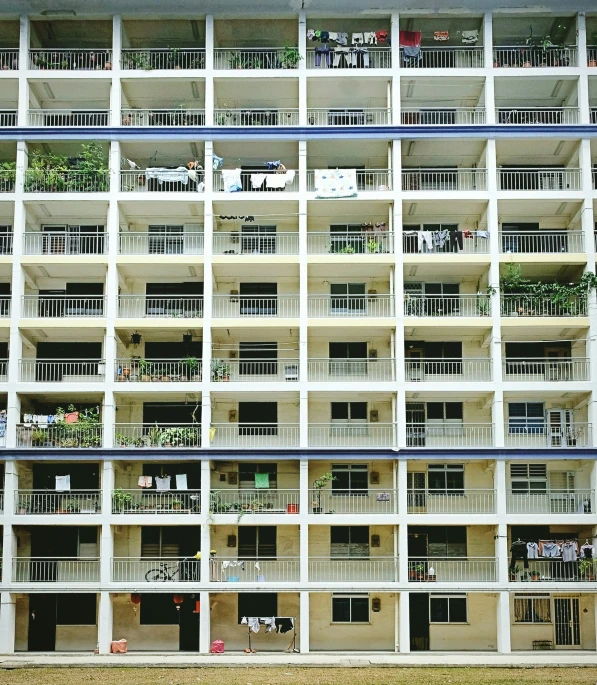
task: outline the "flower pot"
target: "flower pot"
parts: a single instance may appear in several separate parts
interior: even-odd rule
[[[313,513],[316,514],[321,514],[322,512],[322,507],[313,507]]]
[[[165,376],[160,377],[160,381],[163,382],[170,382],[171,380],[172,379],[168,376],[163,375]]]
[[[287,513],[290,514],[298,514],[299,510],[299,505],[297,504],[289,504],[291,503],[287,504]]]
[[[590,67],[597,67],[597,60],[589,60],[588,65]]]
[[[105,67],[106,70],[110,70],[112,69],[112,65],[111,62],[106,62]]]
[[[534,583],[535,582],[539,581],[539,574],[537,573],[532,573],[531,575],[531,579]]]
[[[524,67],[525,68],[529,68],[531,67],[531,63],[530,61],[526,61],[526,63],[525,61],[523,65]]]
[[[140,382],[149,382],[151,381],[151,377],[148,375],[141,375],[139,378]]]

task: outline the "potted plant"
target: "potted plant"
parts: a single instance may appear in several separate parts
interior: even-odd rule
[[[161,428],[160,429],[156,423],[148,432],[148,438],[150,446],[156,447],[161,445],[163,432]]]
[[[594,581],[595,577],[595,559],[580,559],[578,568],[580,577],[581,580]]]
[[[137,363],[139,371],[139,380],[142,382],[147,382],[151,381],[151,372],[152,362],[144,359],[139,359]]]
[[[346,245],[338,251],[341,254],[353,254],[356,252],[355,251],[354,247],[350,245]]]
[[[23,515],[27,514],[29,510],[27,500],[20,500],[18,504],[18,514]]]
[[[367,243],[367,249],[369,253],[380,253],[381,249],[381,244],[376,241],[372,239],[369,239]]]
[[[422,563],[418,563],[415,568],[416,574],[416,579],[419,580],[423,580],[425,576],[425,565]]]
[[[286,69],[291,68],[296,68],[299,62],[302,58],[297,48],[294,48],[289,46],[285,46],[284,51],[280,60],[281,67]]]
[[[229,381],[230,373],[230,364],[226,363],[222,360],[218,359],[214,359],[211,364],[212,380],[216,382]]]
[[[531,576],[531,581],[535,582],[539,581],[540,575],[538,571],[534,569],[533,569],[530,574]]]
[[[510,575],[509,577],[511,582],[512,582],[517,580],[517,576],[521,569],[517,566],[513,567],[515,568],[510,568]]]
[[[118,488],[113,491],[112,500],[112,509],[113,513],[122,513],[136,508],[133,497],[130,493],[126,492],[122,488]]]
[[[181,500],[176,497],[173,497],[170,502],[170,506],[172,510],[179,511],[181,508],[181,504],[182,504]]]
[[[413,563],[409,564],[409,580],[412,581],[416,580],[416,567],[412,564]]]
[[[243,61],[241,53],[235,52],[230,54],[229,59],[229,64],[231,69],[243,69]]]
[[[321,499],[321,491],[325,486],[328,482],[336,480],[336,478],[331,472],[327,472],[323,474],[313,482],[312,488],[314,491],[315,498],[312,505],[314,515],[315,514],[322,514]]]
[[[588,67],[597,67],[597,46],[597,33],[593,33],[591,37],[591,41],[593,49],[589,53],[590,56],[588,62]]]
[[[188,378],[194,381],[200,381],[201,379],[199,372],[199,361],[196,357],[188,356],[183,361],[183,363],[186,367],[188,371]]]

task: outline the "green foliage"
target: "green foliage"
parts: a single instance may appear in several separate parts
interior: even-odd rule
[[[139,505],[135,505],[134,499],[132,495],[120,488],[113,490],[112,500],[113,504],[113,510],[120,512],[127,510],[137,509]]]
[[[298,65],[299,61],[303,59],[299,52],[297,48],[294,48],[289,46],[285,46],[283,54],[280,61],[283,68],[294,68]]]
[[[221,381],[229,377],[230,373],[230,365],[222,360],[218,359],[212,359],[211,365],[212,379],[215,381]]]
[[[99,192],[108,190],[109,182],[108,172],[102,147],[98,143],[82,144],[79,156],[73,159],[66,156],[52,153],[32,152],[29,158],[29,167],[26,174],[25,187],[26,192],[42,192],[95,191]]]
[[[313,490],[321,490],[325,486],[327,482],[336,480],[336,478],[331,472],[327,472],[323,474],[313,482]]]
[[[65,418],[55,421],[51,428],[44,437],[47,439],[51,439],[55,447],[66,447],[73,448],[77,447],[86,448],[101,447],[101,424],[99,412],[99,406],[79,412],[78,422],[72,423],[67,423]],[[76,407],[72,404],[68,406],[67,411],[60,407],[56,409],[56,415],[63,416],[67,413],[77,412]]]

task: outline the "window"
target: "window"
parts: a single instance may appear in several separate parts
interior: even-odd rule
[[[464,464],[430,464],[428,467],[428,488],[429,494],[451,494],[464,495]]]
[[[536,463],[510,464],[511,488],[513,494],[545,493],[547,490],[547,471],[546,464]]]
[[[467,535],[465,526],[432,526],[428,528],[428,556],[441,558],[446,557],[467,557]]]
[[[56,594],[57,602],[56,625],[96,625],[96,594],[82,593]]]
[[[544,404],[535,402],[509,403],[508,407],[509,413],[509,434],[543,434],[545,431],[545,417]]]
[[[331,402],[331,416],[332,422],[338,422],[345,423],[356,422],[358,423],[367,422],[367,402]]]
[[[271,558],[276,557],[277,549],[277,531],[275,526],[240,526],[238,529],[238,557],[252,559],[267,557]],[[260,615],[268,615],[266,614],[257,614]]]
[[[332,474],[335,478],[332,481],[332,494],[366,495],[368,491],[368,466],[365,464],[332,464]]]
[[[239,364],[238,366],[240,375],[276,375],[278,371],[278,363],[277,361],[278,351],[276,342],[239,342]]]
[[[276,226],[259,226],[255,225],[251,226],[243,225],[241,228],[241,252],[244,254],[276,254]]]
[[[435,623],[467,623],[467,599],[466,594],[457,595],[430,595],[430,622]]]
[[[343,314],[364,312],[366,308],[366,288],[364,283],[338,283],[334,284],[330,284],[331,306],[331,314]]]
[[[179,528],[175,526],[143,526],[141,530],[141,557],[154,557],[158,558],[167,557],[179,557]]]
[[[514,617],[515,623],[551,623],[551,604],[549,595],[534,595],[526,594],[524,595],[515,595],[514,600]]]
[[[428,436],[434,436],[439,435],[443,436],[458,435],[462,435],[463,427],[463,402],[428,402],[426,405],[426,430]]]
[[[179,624],[179,613],[173,600],[173,595],[162,593],[156,593],[152,594],[142,594],[140,606],[140,625],[172,625]]]
[[[369,596],[365,594],[360,595],[332,595],[332,623],[369,623]]]
[[[268,488],[277,488],[277,463],[249,463],[241,462],[239,466],[239,488],[255,489],[258,483],[265,489],[265,478],[259,478],[260,475],[267,474]]]
[[[239,402],[238,407],[239,425],[239,435],[248,436],[274,436],[278,434],[277,422],[278,422],[277,402]]]
[[[367,342],[329,342],[329,371],[330,375],[342,376],[349,375],[363,375],[367,373]]]
[[[183,225],[149,225],[148,250],[149,254],[183,254]]]
[[[369,558],[369,526],[331,526],[330,531],[330,551],[332,557],[350,557]]]
[[[278,600],[277,593],[238,593],[238,608],[237,621],[239,625],[243,617],[259,617],[263,616],[274,617],[278,615]]]

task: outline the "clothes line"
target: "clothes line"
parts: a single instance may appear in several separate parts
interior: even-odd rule
[[[284,651],[287,652],[291,650],[297,653],[296,644],[296,616],[254,617],[248,617],[244,616],[241,620],[241,625],[247,625],[248,633],[248,651],[253,652],[251,637],[252,639],[252,633],[259,633],[261,625],[266,625],[265,632],[268,633],[284,634],[293,631],[293,635],[289,644]]]

